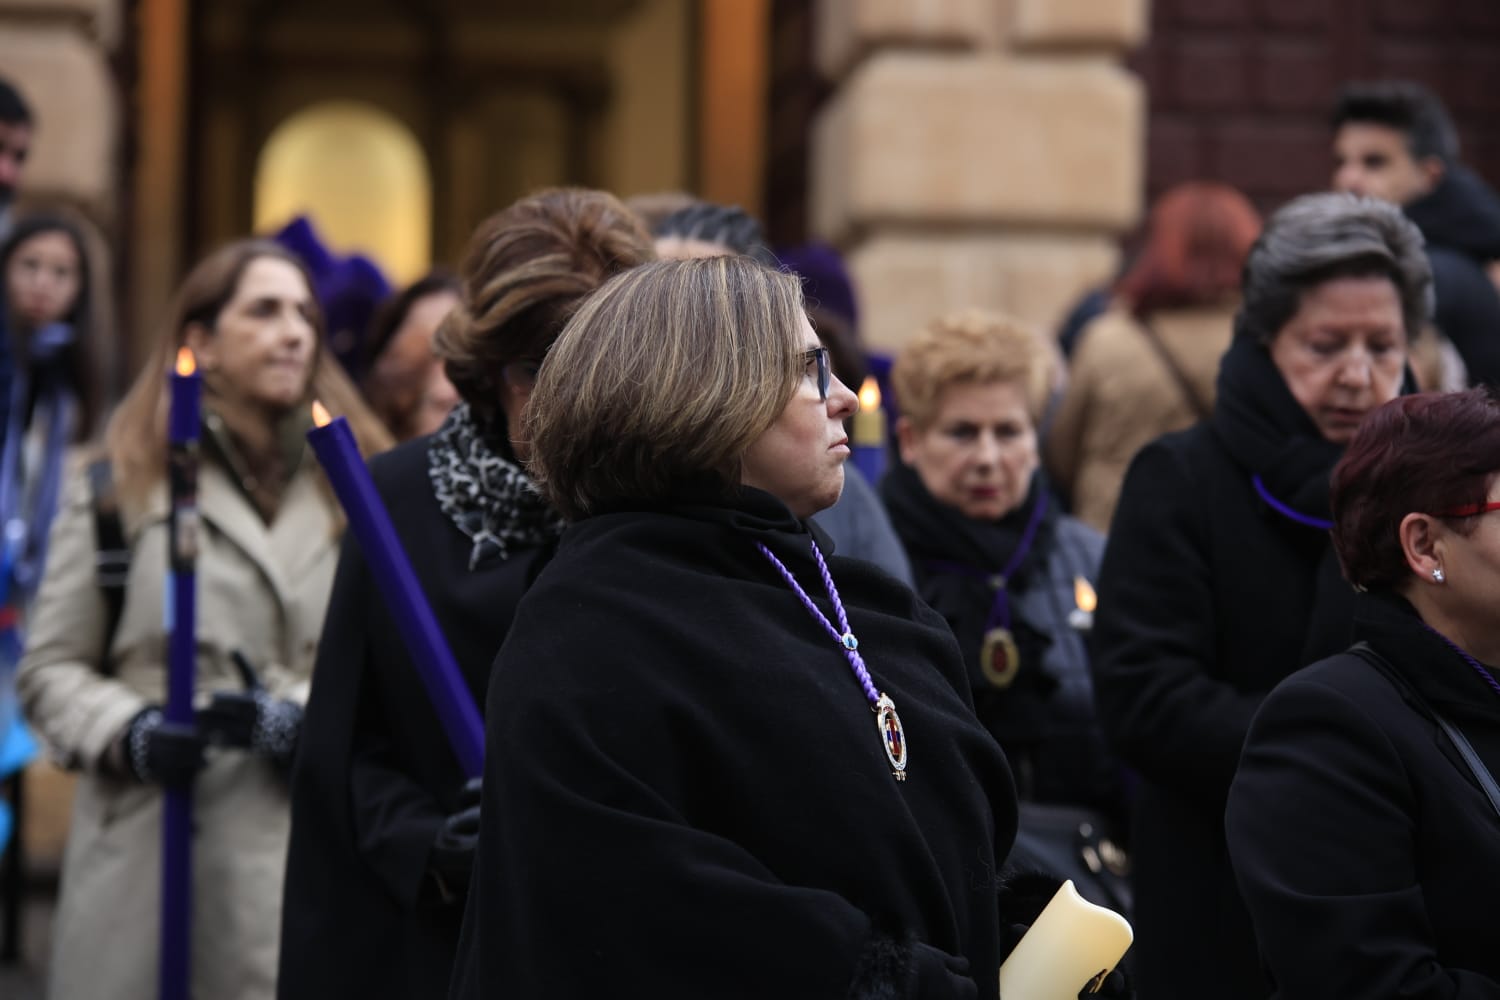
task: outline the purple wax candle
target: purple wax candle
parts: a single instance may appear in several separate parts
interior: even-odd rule
[[[175,371],[170,377],[170,405],[168,421],[168,567],[164,612],[168,641],[168,670],[164,728],[193,729],[194,723],[193,695],[196,675],[195,608],[195,565],[198,547],[199,519],[197,501],[201,391],[202,385],[191,350],[180,348]],[[164,787],[163,814],[163,854],[158,996],[163,1000],[187,1000],[189,995],[191,946],[192,852],[192,787]]]
[[[342,506],[387,607],[395,621],[461,767],[469,776],[480,776],[483,762],[483,722],[458,667],[444,638],[370,476],[346,418],[331,419],[321,404],[314,403],[315,428],[306,435]]]

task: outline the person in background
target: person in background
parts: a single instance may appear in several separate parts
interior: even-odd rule
[[[8,236],[11,225],[11,210],[22,181],[30,151],[35,125],[32,111],[22,94],[9,80],[0,77],[0,241]]]
[[[649,264],[615,277],[582,305],[543,365],[526,420],[541,487],[571,522],[555,557],[519,606],[490,687],[479,857],[451,997],[645,995],[651,997],[995,997],[1003,927],[994,874],[1008,850],[1015,821],[1011,777],[1000,749],[973,716],[962,659],[945,623],[906,587],[863,561],[823,555],[823,534],[805,519],[838,498],[848,453],[843,422],[856,408],[855,395],[835,378],[805,314],[799,281],[738,254]]]
[[[1111,308],[1089,324],[1073,357],[1068,386],[1048,432],[1048,467],[1060,491],[1071,499],[1072,514],[1101,532],[1107,532],[1127,465],[1142,446],[1164,433],[1184,428],[1210,414],[1220,357],[1229,344],[1243,263],[1262,226],[1259,216],[1244,195],[1221,183],[1193,182],[1170,189],[1153,206],[1142,249],[1115,287]]]
[[[1370,997],[1500,997],[1500,962],[1487,919],[1500,888],[1500,803],[1481,788],[1500,771],[1500,625],[1493,608],[1500,589],[1500,399],[1491,388],[1405,397],[1380,408],[1364,423],[1332,475],[1333,542],[1347,579],[1358,589],[1353,648],[1297,672],[1269,693],[1253,720],[1228,801],[1226,825],[1230,854],[1277,997],[1286,1000],[1358,1000]],[[1463,760],[1465,743],[1476,759]]]
[[[1127,472],[1104,555],[1091,646],[1099,717],[1121,758],[1139,774],[1131,841],[1136,937],[1132,959],[1142,997],[1201,997],[1207,982],[1219,998],[1264,998],[1254,936],[1230,871],[1224,837],[1224,806],[1249,722],[1267,692],[1296,669],[1348,645],[1354,599],[1329,543],[1329,475],[1364,417],[1408,387],[1407,346],[1428,318],[1431,276],[1418,230],[1393,205],[1349,195],[1325,194],[1296,198],[1273,216],[1248,256],[1233,340],[1222,361],[1212,417],[1186,430],[1166,435],[1141,450]]]
[[[895,361],[893,379],[901,412],[896,429],[901,459],[883,482],[883,498],[917,575],[918,594],[950,624],[959,643],[977,716],[1007,753],[1022,801],[1080,805],[1118,813],[1121,807],[1119,776],[1096,718],[1084,630],[1077,623],[1077,589],[1093,587],[1105,541],[1097,532],[1062,511],[1039,466],[1036,423],[1045,404],[1054,357],[1031,330],[998,315],[972,310],[940,317],[910,340]]]
[[[758,221],[737,207],[698,202],[666,217],[654,233],[658,255],[663,259],[689,259],[728,254],[745,255],[774,268],[780,264],[767,246]],[[913,580],[911,569],[875,491],[851,465],[845,472],[845,489],[831,508],[819,512],[815,518],[841,554],[873,562],[910,586]]]
[[[440,324],[460,301],[460,286],[457,279],[443,271],[433,271],[385,302],[377,312],[366,345],[373,355],[362,388],[372,408],[400,442],[435,432],[460,400],[433,349],[433,339]]]
[[[438,719],[357,543],[350,541],[340,558],[293,784],[291,845],[287,861],[279,996],[286,1000],[335,996],[442,997],[449,981],[472,864],[477,800]],[[611,276],[654,258],[650,237],[617,199],[601,191],[556,188],[525,197],[482,223],[473,235],[460,275],[461,297],[440,328],[434,344],[462,400],[436,433],[404,443],[371,465],[375,485],[474,700],[483,709],[496,653],[504,642],[518,601],[550,557],[563,521],[535,489],[524,465],[534,454],[521,421],[544,358],[583,298]]]
[[[40,581],[49,530],[63,480],[65,447],[95,438],[103,407],[101,347],[107,340],[94,299],[95,276],[82,232],[64,217],[47,215],[23,218],[0,248],[0,272],[4,285],[3,333],[18,364],[0,446],[0,523],[6,524],[4,569],[10,575],[6,593],[9,604],[24,608]]]
[[[274,995],[281,884],[288,828],[287,779],[336,558],[343,519],[304,440],[313,397],[349,416],[363,448],[373,451],[389,442],[325,349],[310,282],[295,257],[270,242],[244,239],[211,252],[184,279],[151,358],[108,425],[106,447],[130,561],[117,621],[112,618],[95,570],[96,516],[89,476],[76,478],[54,526],[47,570],[32,613],[18,687],[27,717],[66,766],[82,772],[72,813],[53,934],[50,995],[75,999],[147,1000],[157,996],[162,786],[193,788],[194,866],[191,996],[267,1000]],[[187,733],[164,728],[168,503],[166,484],[168,369],[181,347],[190,347],[203,374],[204,416],[198,499],[196,729]]]
[[[1373,197],[1398,205],[1423,234],[1433,274],[1436,309],[1432,319],[1438,331],[1458,350],[1471,383],[1500,383],[1500,292],[1487,276],[1486,264],[1500,258],[1500,199],[1459,162],[1459,139],[1449,114],[1434,94],[1417,84],[1400,80],[1348,84],[1340,94],[1332,113],[1334,168],[1331,185],[1335,190]]]

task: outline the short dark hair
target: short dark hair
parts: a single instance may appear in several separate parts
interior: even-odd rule
[[[35,121],[30,107],[18,89],[8,80],[0,77],[0,123],[11,125],[22,124],[27,126]]]
[[[1407,343],[1416,338],[1432,314],[1432,276],[1421,233],[1395,205],[1347,193],[1322,193],[1301,196],[1275,212],[1247,256],[1242,283],[1242,303],[1235,320],[1235,336],[1250,337],[1268,345],[1301,308],[1303,294],[1325,282],[1344,277],[1388,277],[1400,300]]]
[[[1378,408],[1366,418],[1331,475],[1332,541],[1347,580],[1359,588],[1396,587],[1410,574],[1399,536],[1400,521],[1409,513],[1438,513],[1485,501],[1500,466],[1500,398],[1492,388],[1477,388],[1455,393],[1425,393],[1400,397]],[[1454,529],[1465,535],[1474,529],[1474,518],[1453,518]]]
[[[761,225],[754,217],[737,206],[722,205],[708,202],[696,202],[669,215],[660,222],[652,234],[658,239],[673,237],[720,245],[728,252],[752,257],[763,264],[774,267],[780,264],[767,245]]]
[[[1331,125],[1336,130],[1348,123],[1381,125],[1403,133],[1413,158],[1437,157],[1445,164],[1453,164],[1459,157],[1459,139],[1453,123],[1442,102],[1427,88],[1409,81],[1388,80],[1347,84],[1340,93],[1331,117]]]

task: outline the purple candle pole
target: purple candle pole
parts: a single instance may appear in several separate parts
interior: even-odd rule
[[[458,666],[442,634],[357,447],[351,428],[343,417],[330,420],[327,411],[316,401],[313,405],[316,428],[308,432],[308,438],[348,518],[385,603],[396,624],[460,765],[470,777],[480,776],[483,760],[483,723]]]
[[[886,457],[886,418],[882,408],[879,387],[873,376],[867,376],[858,394],[860,407],[853,420],[851,458],[854,465],[872,486],[876,486],[884,472]]]
[[[168,521],[169,571],[164,606],[168,642],[168,682],[164,727],[191,730],[195,724],[193,702],[196,667],[195,618],[195,574],[199,521],[197,501],[200,420],[201,378],[190,350],[181,348],[171,383],[168,439],[169,517]],[[161,921],[160,926],[159,997],[163,1000],[185,1000],[189,997],[192,884],[192,787],[164,787]]]

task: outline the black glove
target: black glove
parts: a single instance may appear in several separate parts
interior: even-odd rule
[[[231,655],[246,685],[246,692],[214,692],[209,704],[197,712],[198,730],[208,742],[218,745],[240,748],[268,757],[282,770],[289,769],[295,751],[303,715],[303,708],[295,702],[273,697],[267,692],[250,663],[238,650]]]
[[[444,819],[429,853],[428,866],[438,898],[445,903],[463,899],[467,894],[479,837],[481,778],[473,778],[466,783],[459,796],[459,809]]]
[[[188,788],[205,762],[203,736],[192,728],[167,723],[161,708],[153,705],[138,712],[127,726],[123,739],[123,759],[132,776],[142,783],[157,783],[174,788]]]

